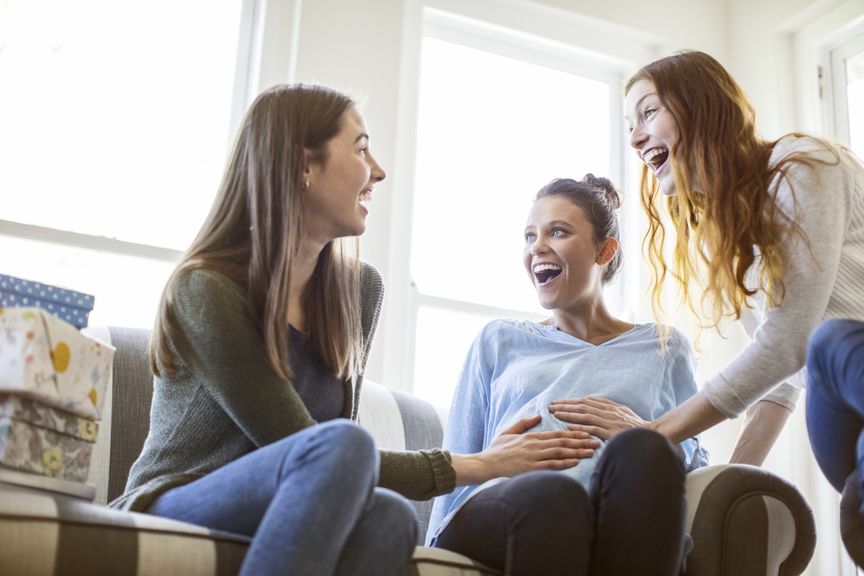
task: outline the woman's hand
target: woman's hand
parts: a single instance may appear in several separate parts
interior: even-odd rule
[[[602,397],[586,397],[582,398],[555,401],[550,404],[549,409],[552,414],[560,420],[569,423],[570,430],[585,432],[606,440],[620,432],[631,428],[644,427],[650,427],[650,423],[642,419],[626,406]]]
[[[591,458],[600,442],[583,431],[560,431],[526,432],[540,422],[540,415],[519,421],[496,437],[486,450],[478,454],[468,455],[452,455],[457,485],[478,484],[493,478],[514,476],[528,471],[548,469],[561,470],[575,466],[583,459]]]

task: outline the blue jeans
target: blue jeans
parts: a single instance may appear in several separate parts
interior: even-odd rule
[[[334,420],[302,431],[254,451],[189,484],[175,488],[161,495],[148,509],[149,513],[253,538],[241,569],[241,575],[341,576],[362,575],[405,576],[417,537],[417,524],[414,510],[408,502],[396,493],[376,487],[379,459],[371,437],[360,426],[345,420]]]
[[[817,461],[825,476],[838,492],[842,492],[847,479],[853,472],[858,471],[860,479],[864,479],[864,401],[864,323],[856,320],[826,320],[811,334],[807,360],[807,388],[806,415],[809,438]]]

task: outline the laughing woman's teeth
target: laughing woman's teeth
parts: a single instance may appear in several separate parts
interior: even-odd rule
[[[664,164],[668,157],[669,151],[665,148],[654,148],[646,153],[642,158],[644,163],[655,170]]]
[[[539,264],[533,267],[533,271],[537,279],[539,284],[544,284],[561,273],[562,269],[559,265],[545,264]]]

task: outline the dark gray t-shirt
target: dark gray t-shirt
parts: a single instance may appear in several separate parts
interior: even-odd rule
[[[312,418],[318,422],[323,422],[340,417],[343,413],[345,401],[345,389],[343,381],[332,374],[312,345],[310,336],[303,333],[291,326],[292,360],[292,367],[295,373],[292,383]]]

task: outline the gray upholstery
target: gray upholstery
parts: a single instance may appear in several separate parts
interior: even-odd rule
[[[149,417],[152,395],[152,375],[146,353],[149,340],[149,330],[110,328],[111,343],[116,349],[114,367],[114,381],[120,384],[113,387],[110,452],[110,474],[108,480],[107,501],[112,501],[124,492],[128,471],[141,451],[149,429]]]
[[[77,575],[197,575],[237,573],[248,540],[146,515],[116,512],[101,505],[122,492],[130,466],[139,453],[147,433],[152,382],[146,359],[148,330],[110,329],[110,341],[116,348],[112,390],[107,396],[102,425],[90,477],[97,486],[96,504],[60,495],[0,485],[0,573],[20,576],[60,574]],[[710,466],[687,475],[688,525],[695,543],[685,573],[691,576],[799,575],[809,562],[815,543],[814,523],[809,507],[794,487],[766,471],[748,466]],[[440,446],[442,435],[440,419],[430,404],[410,395],[393,391],[366,380],[357,418],[383,449],[413,449]],[[410,576],[473,576],[497,574],[464,557],[442,550],[417,547]],[[430,509],[430,502],[415,503],[424,535]]]

